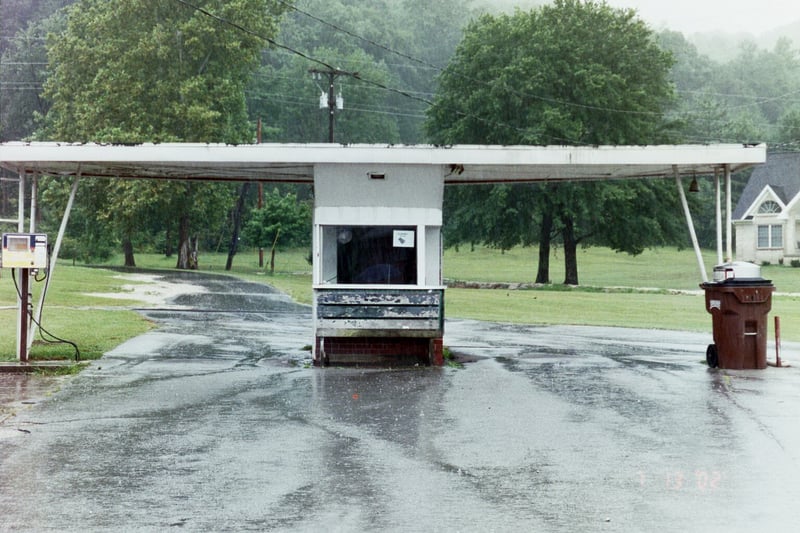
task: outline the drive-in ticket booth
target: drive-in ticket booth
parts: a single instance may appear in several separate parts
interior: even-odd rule
[[[441,234],[443,189],[442,169],[436,165],[352,164],[348,165],[316,165],[314,179],[315,201],[314,215],[313,310],[315,331],[314,360],[316,364],[442,364],[442,341],[444,326],[444,289],[441,272],[442,246]]]
[[[774,287],[771,281],[761,278],[761,268],[753,263],[741,262],[733,262],[715,266],[713,273],[713,281],[700,284],[705,292],[706,309],[712,316],[712,326],[714,343],[708,346],[706,357],[709,366],[727,369],[766,369],[767,319],[770,310]]]

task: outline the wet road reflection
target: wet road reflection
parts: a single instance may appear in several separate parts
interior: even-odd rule
[[[479,357],[462,368],[416,368],[393,370],[309,367],[310,354],[303,349],[311,337],[309,310],[262,286],[212,277],[190,279],[207,290],[177,299],[184,308],[148,311],[160,328],[115,349],[42,404],[20,412],[0,438],[0,531],[162,531],[173,527],[196,531],[248,530],[307,531],[752,531],[795,531],[798,517],[800,458],[800,379],[796,369],[729,372],[708,369],[702,360],[709,335],[602,328],[513,326],[448,320],[445,342],[457,352]]]

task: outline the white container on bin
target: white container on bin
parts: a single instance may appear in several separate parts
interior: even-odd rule
[[[713,272],[713,282],[722,282],[735,279],[761,279],[761,266],[748,262],[729,262],[714,267]]]

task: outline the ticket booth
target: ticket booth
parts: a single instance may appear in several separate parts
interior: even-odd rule
[[[444,179],[440,165],[372,164],[316,165],[314,174],[313,311],[315,335],[314,360],[316,364],[378,364],[383,365],[442,364],[442,351],[444,291],[441,268],[442,247],[441,230]]]

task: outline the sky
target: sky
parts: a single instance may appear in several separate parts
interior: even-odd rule
[[[657,30],[663,26],[688,34],[720,30],[732,33],[747,32],[757,36],[768,31],[800,20],[800,0],[606,0],[609,5],[636,9],[641,17]]]

